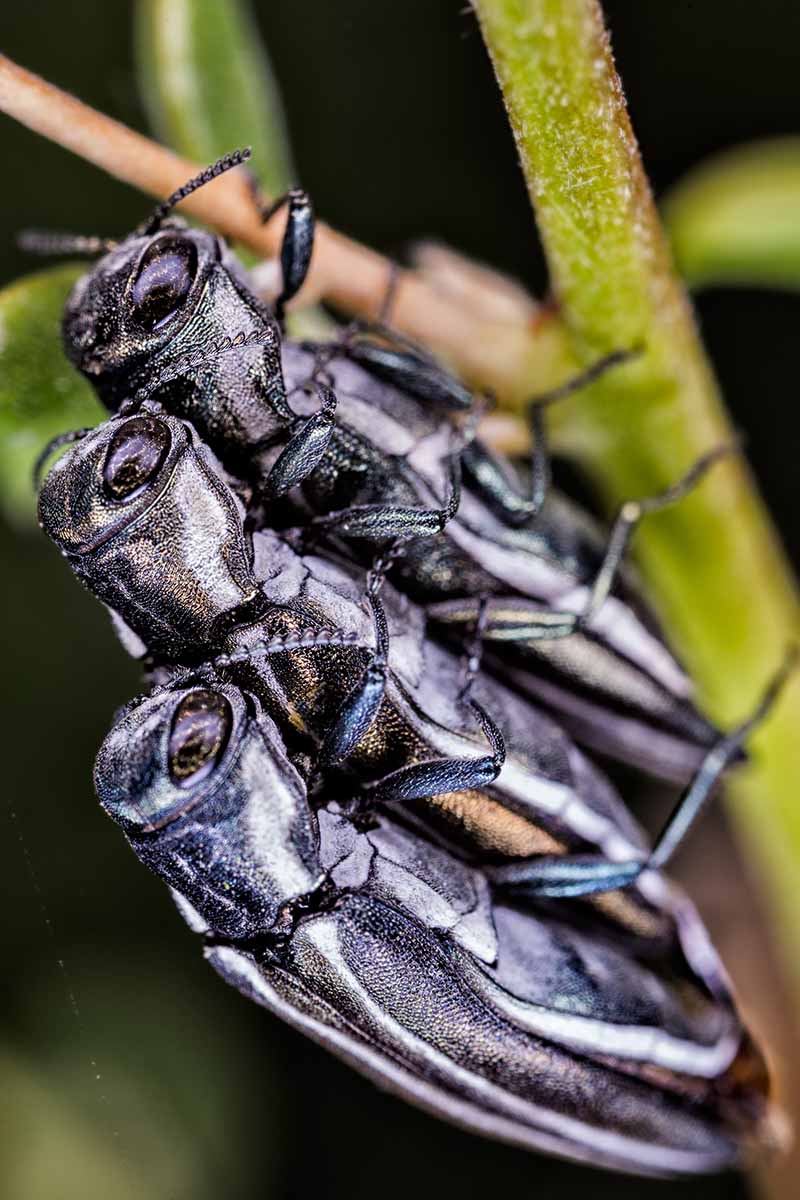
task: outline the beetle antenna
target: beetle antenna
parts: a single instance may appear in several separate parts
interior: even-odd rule
[[[23,251],[44,256],[67,255],[78,255],[92,257],[102,255],[115,248],[119,243],[114,239],[95,236],[37,230],[21,231],[17,238],[17,244]]]
[[[25,230],[18,236],[17,243],[25,252],[46,256],[74,254],[91,257],[102,255],[113,249],[119,244],[119,240],[95,236],[35,230]],[[165,200],[159,203],[149,218],[138,227],[136,233],[142,237],[156,232],[174,207],[198,189],[249,158],[253,152],[247,147],[226,154],[176,190]]]
[[[57,450],[64,446],[73,444],[92,432],[92,427],[86,427],[60,434],[50,440],[37,457],[32,468],[32,480],[35,491],[38,493],[41,483],[44,466],[50,456]]]
[[[258,641],[254,646],[239,648],[211,659],[208,664],[216,669],[228,667],[234,664],[290,651],[330,646],[338,647],[359,645],[358,633],[352,632],[317,630],[300,630],[293,634],[279,635]]]
[[[226,154],[173,192],[167,199],[158,204],[149,218],[139,226],[136,232],[140,236],[150,236],[158,230],[173,208],[198,189],[250,158],[252,152],[249,146]]]

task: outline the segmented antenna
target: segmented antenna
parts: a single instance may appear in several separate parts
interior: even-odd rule
[[[326,646],[352,646],[358,642],[360,636],[354,632],[319,630],[300,630],[296,634],[278,635],[269,639],[262,639],[253,646],[240,648],[209,660],[209,665],[216,668],[224,668],[236,663],[295,650],[308,649]]]
[[[117,240],[95,236],[36,230],[27,230],[18,235],[17,244],[23,251],[45,256],[66,255],[74,254],[91,257],[105,254],[119,244]]]
[[[90,257],[102,255],[119,245],[119,240],[95,236],[35,230],[26,230],[18,236],[17,243],[23,251],[44,256],[67,255],[73,254]],[[247,160],[252,154],[251,148],[248,147],[228,153],[179,188],[157,206],[151,215],[136,231],[137,235],[147,236],[156,232],[174,207],[191,194],[223,173]]]
[[[176,190],[156,207],[150,217],[137,228],[138,236],[149,236],[156,232],[173,208],[194,192],[222,174],[246,161],[252,154],[250,146],[226,154]]]

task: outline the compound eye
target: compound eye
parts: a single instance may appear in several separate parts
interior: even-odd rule
[[[164,423],[150,416],[138,416],[126,421],[115,433],[108,447],[103,472],[104,485],[107,495],[115,501],[131,500],[141,493],[159,472],[168,453],[170,445],[170,431]]]
[[[174,782],[183,787],[193,786],[210,775],[221,759],[229,739],[233,722],[231,706],[225,697],[218,693],[205,689],[199,689],[184,697],[175,710],[169,739],[168,762],[170,775]]]
[[[136,321],[148,331],[152,332],[162,326],[178,311],[190,290],[197,271],[197,253],[195,245],[191,241],[174,237],[160,239],[152,243],[142,257],[131,293],[133,314]]]

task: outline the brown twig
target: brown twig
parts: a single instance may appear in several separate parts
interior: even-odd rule
[[[551,311],[541,310],[531,319],[531,301],[521,298],[517,312],[504,289],[502,319],[455,300],[450,289],[437,287],[422,270],[404,270],[400,273],[392,308],[392,325],[444,356],[471,383],[510,400],[517,398],[523,380],[525,389],[538,390],[566,367],[556,321]],[[123,181],[161,199],[197,172],[199,166],[105,115],[0,55],[0,109],[30,128]],[[319,223],[310,275],[300,302],[307,305],[322,297],[342,310],[368,319],[377,316],[390,279],[391,264],[384,256]],[[232,171],[192,195],[185,203],[185,211],[265,258],[276,256],[284,223],[280,217],[262,225],[247,180],[241,172]]]

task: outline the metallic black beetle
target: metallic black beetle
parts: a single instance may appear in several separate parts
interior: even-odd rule
[[[546,470],[542,455],[537,460],[531,499],[518,496],[502,463],[443,418],[443,409],[468,407],[470,397],[460,384],[419,354],[359,337],[344,337],[337,346],[349,359],[331,358],[330,349],[309,350],[283,338],[277,315],[302,283],[312,250],[313,216],[304,193],[291,192],[282,259],[284,285],[274,312],[255,296],[241,267],[220,238],[165,220],[175,202],[243,157],[232,154],[175,193],[136,232],[112,247],[74,288],[63,321],[69,358],[91,379],[108,408],[127,412],[145,396],[192,423],[232,473],[254,491],[261,522],[271,527],[301,521],[314,535],[369,559],[388,543],[402,541],[390,577],[426,607],[443,630],[462,639],[480,618],[483,640],[494,653],[511,655],[516,685],[554,708],[574,734],[593,748],[682,781],[696,768],[716,733],[692,706],[689,682],[664,645],[640,602],[619,590],[599,605],[639,510],[628,505],[604,557],[584,520],[553,494],[544,505]],[[542,625],[542,602],[555,610],[548,630]],[[460,491],[461,458],[469,470],[469,485]],[[573,636],[554,642],[558,629]],[[598,585],[590,605],[591,581]]]
[[[765,1065],[739,1023],[721,965],[692,906],[655,871],[648,874],[649,897],[666,935],[658,953],[650,943],[645,953],[561,907],[539,910],[499,895],[483,874],[383,811],[366,829],[334,802],[313,806],[276,727],[253,697],[220,682],[215,688],[176,686],[129,707],[103,744],[94,770],[98,796],[143,862],[170,885],[179,908],[193,930],[204,935],[206,958],[227,981],[390,1091],[477,1134],[619,1170],[653,1176],[713,1171],[742,1162],[761,1140],[769,1122]]]
[[[355,799],[365,803],[413,805],[428,823],[436,817],[483,855],[507,860],[491,870],[498,885],[526,895],[586,897],[638,881],[646,865],[663,865],[724,768],[736,755],[748,726],[715,742],[649,860],[635,841],[620,838],[624,809],[561,731],[527,702],[488,678],[465,679],[456,658],[426,638],[423,613],[386,587],[387,607],[368,589],[370,613],[363,608],[364,590],[356,566],[298,555],[276,534],[261,530],[249,546],[240,505],[213,457],[184,421],[142,413],[98,427],[53,467],[40,493],[40,520],[82,581],[112,609],[133,652],[148,650],[160,664],[156,678],[171,683],[177,664],[213,685],[220,676],[256,694],[305,772],[328,783],[344,769],[357,782]],[[637,887],[628,891],[621,919],[637,932],[645,927]],[[475,741],[481,729],[490,746]]]
[[[141,651],[140,637],[161,656],[155,693],[128,706],[97,758],[97,793],[140,857],[170,884],[185,918],[206,937],[208,958],[227,980],[401,1095],[478,1133],[625,1170],[657,1175],[714,1170],[738,1161],[760,1137],[768,1113],[764,1065],[739,1024],[720,965],[691,906],[671,889],[659,872],[751,724],[718,741],[651,854],[612,788],[551,722],[491,680],[474,679],[465,704],[459,665],[446,650],[425,640],[422,613],[385,585],[386,611],[375,593],[367,614],[356,566],[299,555],[273,532],[245,535],[243,510],[213,457],[185,422],[146,411],[99,427],[53,467],[41,491],[41,520],[80,577],[116,611],[124,638]],[[330,803],[354,776],[371,803]],[[494,746],[488,756],[475,740],[475,715]]]
[[[163,211],[146,228],[135,274],[120,247],[98,266],[128,272],[129,304],[116,313],[83,297],[73,333],[100,377],[118,354],[120,396],[154,371],[153,357],[127,329],[128,318],[154,336],[160,391],[137,411],[99,428],[55,466],[41,493],[41,519],[83,581],[110,605],[133,652],[149,650],[156,691],[129,706],[99,753],[97,792],[141,858],[170,884],[185,918],[206,937],[208,957],[225,978],[386,1085],[437,1113],[484,1134],[626,1170],[657,1174],[713,1170],[734,1163],[759,1136],[767,1113],[764,1065],[741,1029],[721,968],[692,908],[659,874],[727,763],[734,757],[752,721],[714,743],[651,854],[611,787],[555,726],[517,695],[461,669],[448,651],[425,640],[423,615],[371,573],[366,599],[353,564],[302,556],[267,529],[247,538],[243,510],[214,459],[187,424],[160,413],[188,381],[181,349],[161,333],[186,306],[185,334],[195,366],[210,312],[200,311],[216,267],[192,301],[203,255],[214,261],[206,235],[157,231]],[[458,467],[436,423],[405,452],[409,472],[388,473],[386,438],[361,440],[372,451],[382,498],[333,523],[335,533],[376,542],[433,534],[391,488],[411,479],[418,498],[429,488],[439,525],[491,543],[480,555],[466,554],[446,580],[466,595],[425,594],[439,619],[467,629],[482,614],[489,639],[501,628],[527,645],[573,629],[615,648],[612,632],[588,635],[585,627],[606,595],[631,513],[619,526],[588,610],[583,574],[557,553],[551,568],[582,594],[554,613],[525,600],[538,594],[503,576],[549,566],[546,554],[514,541],[507,522],[492,540],[484,509],[474,525],[457,510]],[[338,436],[331,414],[343,398],[318,379],[321,412],[294,416],[283,391],[275,395],[292,418],[290,449],[231,427],[232,408],[211,412],[218,377],[209,384],[201,432],[213,439],[217,416],[227,453],[265,452],[255,481],[278,492],[303,481],[306,504]],[[249,404],[276,323],[262,313],[262,322],[234,337],[238,388]],[[613,598],[640,641],[628,659],[645,677],[675,666],[635,613]],[[497,590],[465,588],[464,562],[523,593],[522,618],[502,615]],[[374,375],[423,379],[422,361],[382,350],[365,354]],[[496,464],[469,451],[472,473],[497,506]],[[284,255],[284,301],[303,276],[289,250]],[[246,308],[252,300],[231,264],[222,274]],[[453,501],[444,505],[442,464],[450,455]],[[357,803],[331,802],[334,786],[345,798],[350,781]],[[425,386],[446,385],[430,366]]]
[[[156,656],[155,678],[170,681],[179,663],[210,684],[224,677],[256,693],[304,773],[318,766],[338,773],[344,768],[368,789],[369,802],[421,799],[451,833],[496,857],[527,857],[536,850],[595,847],[605,854],[634,854],[633,844],[616,841],[616,830],[624,826],[624,808],[609,799],[609,789],[552,721],[490,680],[476,679],[473,690],[495,746],[488,756],[480,741],[481,720],[462,698],[464,681],[458,659],[426,638],[423,613],[386,586],[386,624],[375,618],[385,605],[373,597],[372,613],[365,612],[363,575],[355,566],[299,555],[276,535],[262,530],[247,544],[241,506],[210,453],[184,421],[142,413],[123,422],[107,421],[54,465],[40,495],[40,520],[79,578],[110,607],[125,642],[134,653]],[[505,761],[501,736],[512,738],[515,752]],[[487,714],[497,710],[502,736]]]

